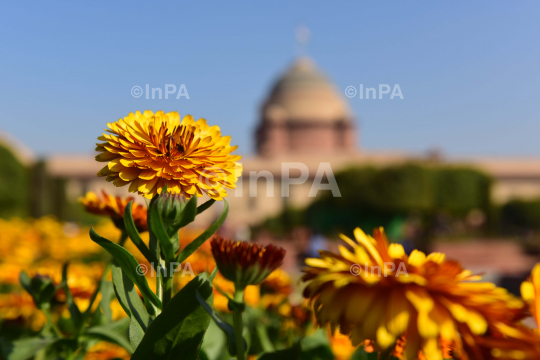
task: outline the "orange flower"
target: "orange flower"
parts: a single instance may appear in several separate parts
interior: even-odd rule
[[[407,256],[400,244],[389,244],[382,229],[374,231],[374,238],[365,234],[358,228],[354,231],[356,242],[342,235],[343,240],[351,247],[352,251],[341,245],[339,254],[323,251],[320,259],[308,259],[303,280],[308,282],[304,295],[311,299],[317,320],[320,325],[330,324],[332,328],[350,336],[354,345],[362,344],[366,340],[371,340],[376,350],[384,350],[394,345],[398,338],[406,334],[407,340],[404,349],[405,358],[409,360],[416,359],[421,351],[430,360],[443,359],[444,343],[455,342],[457,351],[461,352],[462,340],[467,341],[467,353],[474,353],[483,346],[474,340],[488,333],[488,328],[497,324],[512,324],[524,314],[523,303],[505,290],[490,283],[473,282],[479,279],[453,261],[446,260],[444,254],[436,253],[428,255],[416,250]]]
[[[9,321],[15,323],[19,321],[23,324],[29,324],[33,331],[37,331],[41,329],[44,324],[46,319],[43,313],[39,310],[38,310],[32,297],[26,292],[22,293],[18,293],[0,294],[0,318],[5,322]]]
[[[286,252],[283,248],[270,245],[263,247],[257,244],[227,239],[220,236],[215,236],[211,241],[211,247],[213,255],[219,270],[225,278],[235,283],[235,285],[242,289],[249,285],[256,285],[260,283],[264,280],[275,270],[281,265]]]
[[[230,146],[230,136],[222,137],[219,126],[209,126],[204,119],[194,120],[191,115],[185,116],[181,121],[178,112],[165,113],[161,111],[154,113],[148,110],[143,113],[137,112],[108,125],[110,134],[104,134],[97,139],[105,142],[97,144],[96,150],[101,152],[95,160],[108,163],[97,175],[106,176],[106,180],[112,182],[117,186],[130,185],[128,190],[150,198],[160,193],[166,183],[168,192],[182,195],[186,198],[190,198],[195,194],[200,197],[206,194],[216,200],[222,200],[227,194],[225,188],[234,189],[242,168],[238,161],[242,157],[231,154],[238,146]]]
[[[357,348],[357,346],[353,346],[348,336],[343,335],[339,333],[334,333],[333,335],[329,333],[328,335],[331,349],[334,355],[336,360],[350,360]]]
[[[261,283],[261,290],[264,292],[275,293],[279,294],[290,295],[293,290],[290,277],[287,272],[281,269],[277,269],[268,276],[268,278]]]
[[[124,228],[123,219],[125,209],[129,202],[133,200],[133,197],[124,198],[117,196],[110,195],[106,191],[102,190],[102,197],[99,197],[95,192],[88,192],[85,197],[81,197],[79,201],[85,208],[86,211],[93,214],[100,215],[109,216],[118,228]],[[135,203],[132,206],[132,215],[135,225],[140,232],[147,231],[147,211],[142,205]]]
[[[91,347],[85,355],[84,360],[104,360],[123,359],[127,360],[130,359],[130,355],[128,351],[121,347],[117,345],[105,342],[100,342],[95,345]]]
[[[521,288],[521,293],[522,297],[528,305],[531,312],[538,326],[540,326],[540,263],[537,263],[532,271],[530,278],[526,281],[522,283]]]

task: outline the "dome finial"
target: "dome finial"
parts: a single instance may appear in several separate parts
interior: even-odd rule
[[[296,56],[299,57],[303,57],[307,55],[307,49],[308,45],[311,35],[311,33],[308,27],[303,25],[299,25],[295,30],[296,46]]]

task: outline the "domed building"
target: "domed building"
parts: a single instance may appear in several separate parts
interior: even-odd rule
[[[271,216],[279,214],[285,207],[302,208],[313,201],[318,192],[313,190],[324,189],[332,174],[346,167],[369,163],[384,165],[410,160],[403,153],[396,154],[380,153],[374,154],[360,153],[356,145],[357,129],[352,111],[342,93],[326,75],[318,69],[314,61],[306,56],[294,61],[290,67],[279,77],[262,103],[255,135],[256,156],[242,158],[244,169],[242,179],[234,192],[231,191],[228,199],[231,204],[231,210],[228,220],[233,228],[237,225],[256,224]],[[325,180],[320,187],[320,175],[323,171]],[[286,187],[287,195],[283,194]]]
[[[272,156],[286,154],[343,154],[355,152],[355,140],[356,136],[352,113],[347,103],[333,83],[321,72],[317,68],[314,62],[308,58],[299,58],[274,85],[268,98],[264,103],[262,107],[260,122],[256,134],[256,146],[258,154],[262,156]]]

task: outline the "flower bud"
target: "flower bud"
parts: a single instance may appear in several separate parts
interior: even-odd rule
[[[263,281],[275,270],[282,264],[285,253],[285,249],[273,245],[269,245],[264,247],[258,244],[227,239],[220,236],[215,236],[211,242],[211,249],[218,268],[222,275],[227,279],[235,283],[236,288],[243,289],[249,285],[257,285]]]
[[[40,308],[45,304],[47,304],[51,299],[56,291],[55,285],[53,281],[49,276],[45,275],[38,274],[30,279],[25,275],[26,281],[20,281],[23,286],[30,294],[32,296],[37,307]]]
[[[180,194],[175,194],[169,193],[165,191],[160,194],[156,202],[156,205],[165,226],[168,227],[177,225],[181,220],[181,216],[182,212],[186,205],[186,200],[184,196]]]

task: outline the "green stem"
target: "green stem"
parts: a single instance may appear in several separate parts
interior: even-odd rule
[[[245,360],[245,353],[243,335],[243,330],[242,311],[236,307],[233,311],[233,324],[235,336],[236,346],[236,352],[237,360]],[[244,293],[244,289],[240,289],[236,288],[234,296],[234,301],[239,303],[243,303]]]
[[[104,272],[101,277],[95,290],[90,300],[88,308],[85,311],[82,316],[80,326],[77,332],[77,339],[81,335],[85,327],[85,323],[91,314],[91,310],[96,299],[101,289],[101,284],[105,281],[108,274],[110,270],[112,263],[114,260],[112,257],[107,263]],[[123,247],[128,238],[128,233],[124,230],[122,230],[118,244]]]
[[[42,310],[46,317],[47,321],[49,325],[53,330],[58,337],[63,338],[63,336],[61,332],[54,322],[53,321],[51,314],[49,310],[50,305],[47,303],[42,305]]]
[[[261,346],[264,352],[273,352],[276,350],[275,349],[271,341],[270,341],[268,333],[266,329],[266,325],[264,323],[258,322],[255,328],[256,332],[261,344]]]
[[[164,309],[172,298],[173,277],[173,273],[169,274],[167,273],[163,278],[164,283],[163,284],[163,294],[162,305],[162,309]],[[168,272],[171,269],[167,269]]]
[[[163,274],[162,271],[165,267],[166,266],[165,262],[161,257],[161,253],[158,247],[158,253],[157,257],[159,262],[159,265],[157,273],[156,286],[156,293],[158,297],[162,302],[163,300],[163,278],[164,278],[166,274]]]

